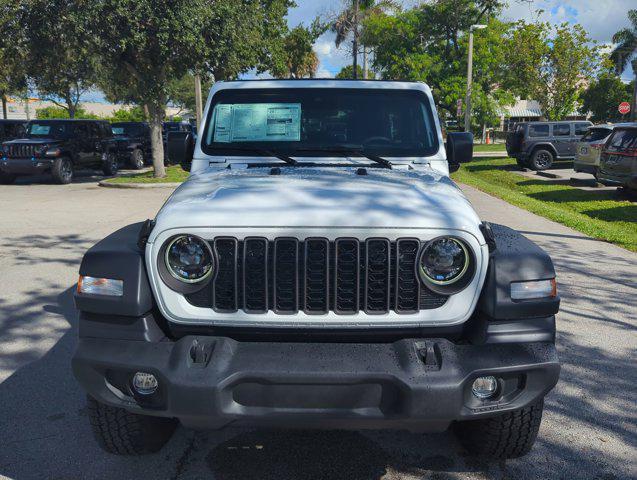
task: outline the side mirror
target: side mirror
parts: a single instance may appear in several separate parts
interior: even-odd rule
[[[473,155],[473,134],[468,132],[451,132],[447,134],[446,149],[446,154],[450,173],[457,171],[462,163],[471,162]]]
[[[167,157],[169,163],[179,163],[184,171],[191,171],[192,160],[194,153],[194,139],[192,134],[189,132],[174,131],[176,132],[169,131],[167,134]]]

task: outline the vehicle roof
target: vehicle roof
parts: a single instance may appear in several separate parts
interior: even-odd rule
[[[637,122],[625,122],[621,123],[613,124],[613,128],[637,128]]]
[[[516,122],[516,125],[527,125],[548,124],[559,124],[582,123],[592,123],[588,120],[563,120],[559,121],[530,121]],[[590,125],[593,126],[598,126],[596,125]]]
[[[216,89],[250,89],[273,88],[336,88],[403,89],[424,90],[429,91],[429,87],[424,82],[365,79],[367,80],[339,79],[326,78],[324,79],[287,79],[283,80],[269,79],[258,79],[231,81],[220,81],[215,84]]]
[[[144,121],[122,121],[120,122],[112,122],[112,125],[145,125],[148,123]]]
[[[33,120],[29,120],[29,122],[62,122],[73,123],[88,122],[109,123],[107,120],[97,119],[31,119]]]
[[[27,120],[13,119],[0,119],[0,123],[27,123]]]

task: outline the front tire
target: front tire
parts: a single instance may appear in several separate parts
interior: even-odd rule
[[[549,169],[552,165],[555,159],[553,153],[547,150],[543,149],[537,149],[533,154],[530,161],[530,166],[533,170],[537,171],[541,171]]]
[[[53,178],[54,182],[58,184],[68,184],[72,181],[74,172],[73,171],[73,165],[72,161],[68,158],[64,157],[60,157],[55,160],[52,167],[51,171]]]
[[[119,455],[140,455],[157,452],[166,444],[171,437],[177,425],[177,421],[171,418],[155,417],[130,413],[124,409],[108,406],[97,401],[88,395],[87,402],[88,414],[94,436],[102,449],[109,453]]]
[[[117,157],[112,153],[106,153],[104,158],[102,167],[102,171],[105,176],[114,176],[117,174],[119,167]]]
[[[517,458],[528,453],[535,442],[541,422],[543,407],[543,398],[532,405],[494,417],[456,423],[454,427],[456,435],[462,444],[471,454],[501,459]]]
[[[17,178],[17,176],[15,175],[2,172],[0,172],[0,184],[5,185],[9,185],[14,183]]]
[[[141,169],[145,166],[143,153],[140,149],[136,149],[131,152],[130,161],[132,167],[137,170]]]

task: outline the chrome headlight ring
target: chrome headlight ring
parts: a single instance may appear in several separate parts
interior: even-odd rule
[[[452,236],[441,236],[428,241],[420,250],[416,267],[417,274],[422,284],[434,292],[445,295],[455,294],[467,287],[473,278],[476,270],[476,261],[472,250],[462,239]]]

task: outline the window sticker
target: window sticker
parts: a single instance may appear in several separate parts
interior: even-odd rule
[[[35,124],[31,124],[30,133],[34,135],[45,135],[49,134],[51,127],[50,125]]]
[[[284,141],[300,141],[301,103],[259,103],[257,104],[225,104],[216,106],[214,112],[214,142],[224,143],[237,142]]]

